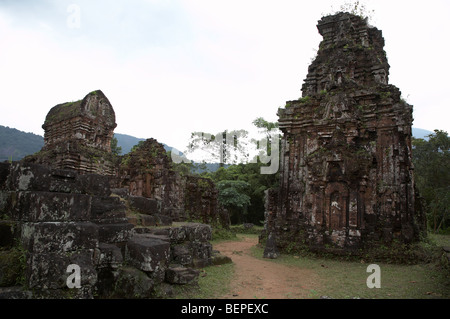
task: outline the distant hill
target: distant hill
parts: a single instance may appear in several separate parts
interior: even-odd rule
[[[41,150],[44,145],[44,140],[43,136],[38,135],[31,133],[27,133],[13,128],[2,126],[0,124],[0,162],[12,160],[19,160],[28,155],[33,154]],[[144,138],[139,138],[124,134],[116,133],[114,135],[118,141],[118,146],[122,148],[121,155],[127,154],[133,146],[137,145],[140,141],[144,141]],[[171,147],[163,143],[164,147],[166,151],[171,150]]]
[[[17,130],[18,129],[2,126],[0,124],[0,162],[12,160],[19,160],[26,156],[38,152],[44,145],[44,139],[42,136]],[[143,138],[139,138],[124,134],[116,133],[114,135],[118,141],[118,146],[122,148],[121,155],[127,154],[131,149],[132,147],[140,142],[146,140]],[[427,135],[434,133],[434,132],[418,128],[412,128],[413,136],[417,138],[426,138]],[[216,163],[207,164],[207,169],[210,171],[216,171],[220,165]],[[164,147],[167,151],[171,150],[171,147],[163,143]]]
[[[44,145],[44,140],[42,136],[31,133],[27,133],[16,129],[3,126],[0,125],[0,162],[7,160],[19,160],[28,155],[33,154],[39,151]]]
[[[116,137],[118,142],[118,146],[122,148],[121,156],[130,152],[132,147],[136,145],[141,141],[142,141],[146,140],[142,138],[137,138],[133,136],[128,135],[124,134],[116,133],[115,132],[114,137]]]
[[[125,134],[115,133],[114,136],[118,141],[118,146],[122,148],[122,152],[119,154],[122,155],[126,154],[130,152],[133,146],[137,145],[140,141],[143,141],[147,139],[142,138],[138,138],[128,135]],[[173,148],[169,146],[163,143],[162,143],[166,151],[169,151]]]
[[[418,138],[427,139],[427,136],[434,133],[434,132],[418,128],[412,128],[412,133],[413,137]]]

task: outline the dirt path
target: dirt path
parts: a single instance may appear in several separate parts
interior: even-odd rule
[[[250,248],[257,244],[258,240],[256,237],[246,237],[241,241],[225,242],[215,245],[214,249],[219,250],[222,254],[231,257],[235,266],[235,273],[230,286],[230,292],[221,297],[224,299],[254,299],[252,298],[281,299],[309,298],[310,291],[318,286],[318,276],[312,270],[278,264],[269,260],[261,260],[251,256]]]

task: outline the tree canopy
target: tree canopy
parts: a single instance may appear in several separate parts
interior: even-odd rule
[[[428,225],[435,233],[450,227],[450,217],[449,213],[450,207],[450,139],[447,132],[435,129],[435,133],[428,136],[428,140],[422,139],[413,139],[412,143],[413,147],[413,161],[415,169],[415,178],[416,184],[421,196],[425,199],[426,204]]]

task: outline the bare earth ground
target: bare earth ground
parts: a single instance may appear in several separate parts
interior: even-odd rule
[[[219,250],[222,254],[230,257],[235,265],[235,273],[230,285],[230,291],[219,298],[224,299],[251,299],[255,298],[276,299],[287,299],[308,298],[311,290],[317,288],[319,284],[319,276],[312,270],[278,264],[268,260],[261,260],[251,256],[250,248],[258,244],[258,238],[245,237],[242,241],[225,242],[215,245],[214,249]]]

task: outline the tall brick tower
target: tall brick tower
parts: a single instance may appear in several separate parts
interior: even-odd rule
[[[358,16],[347,13],[339,13],[321,18],[317,25],[319,32],[323,37],[317,56],[309,67],[307,76],[302,87],[302,99],[287,102],[286,107],[278,110],[280,128],[283,133],[281,159],[280,188],[269,192],[266,205],[266,231],[276,239],[277,246],[282,249],[290,245],[304,246],[312,248],[350,251],[379,243],[390,243],[395,240],[405,243],[416,241],[424,224],[415,207],[415,193],[411,149],[412,106],[401,99],[401,93],[397,87],[389,84],[389,69],[381,30],[368,25],[367,21]]]

